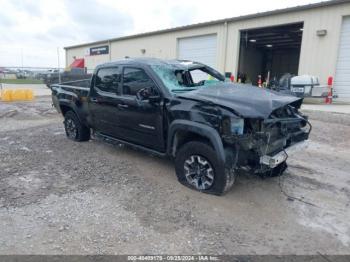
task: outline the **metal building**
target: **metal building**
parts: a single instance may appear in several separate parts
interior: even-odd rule
[[[306,5],[220,20],[190,25],[169,29],[134,35],[66,47],[66,61],[67,65],[71,64],[75,58],[84,58],[86,67],[89,71],[94,69],[97,64],[129,57],[156,57],[168,59],[178,58],[195,60],[211,65],[223,73],[231,73],[236,77],[243,77],[252,83],[256,83],[258,74],[265,77],[267,73],[272,77],[278,77],[287,72],[294,74],[308,74],[318,76],[322,85],[326,84],[328,76],[334,76],[334,90],[339,100],[350,101],[350,0],[334,0]]]

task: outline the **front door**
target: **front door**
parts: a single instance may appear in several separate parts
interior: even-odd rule
[[[119,110],[118,112],[120,136],[126,140],[146,147],[160,151],[163,151],[165,146],[163,135],[163,128],[162,121],[163,117],[162,110],[162,101],[152,102],[145,100],[141,100],[136,97],[137,94],[141,89],[148,88],[153,91],[153,95],[161,95],[155,83],[144,69],[135,67],[124,67],[123,69],[122,92],[120,102],[118,105]]]

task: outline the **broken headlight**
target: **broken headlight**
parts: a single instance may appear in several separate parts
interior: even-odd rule
[[[231,118],[230,121],[230,125],[231,133],[237,135],[242,135],[244,131],[244,119],[240,118]]]

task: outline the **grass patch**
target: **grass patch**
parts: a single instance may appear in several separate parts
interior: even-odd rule
[[[42,80],[32,79],[0,79],[0,83],[9,84],[43,84],[44,82]]]

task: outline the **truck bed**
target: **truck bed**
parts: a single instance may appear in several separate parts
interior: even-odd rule
[[[63,94],[75,96],[81,97],[79,96],[87,96],[89,92],[90,88],[90,84],[91,80],[90,79],[86,79],[84,80],[80,80],[68,82],[66,82],[58,84],[54,84],[49,87],[52,91],[52,95],[56,95],[55,96]]]
[[[64,82],[58,84],[54,84],[50,85],[50,89],[51,88],[54,86],[59,86],[67,88],[81,88],[89,90],[90,86],[91,79],[84,79],[82,80],[78,80],[74,81]]]
[[[72,81],[59,84],[54,84],[49,87],[52,91],[52,98],[53,104],[58,111],[62,111],[62,106],[69,106],[74,109],[84,120],[87,115],[87,105],[86,101],[89,94],[90,89],[90,85],[91,79],[86,79],[84,80]]]

